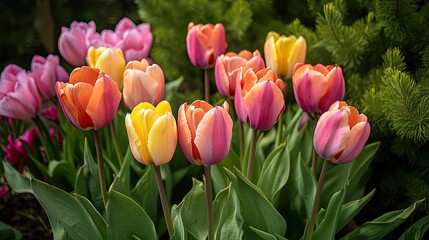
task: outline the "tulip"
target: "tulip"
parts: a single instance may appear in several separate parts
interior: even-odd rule
[[[126,64],[124,56],[122,50],[119,48],[113,48],[101,47],[97,48],[91,47],[88,50],[87,60],[89,67],[97,68],[101,70],[111,77],[117,84],[118,87],[121,91],[123,84],[123,76]]]
[[[152,46],[153,38],[150,27],[150,24],[146,23],[142,23],[137,26],[128,18],[124,17],[117,25],[115,31],[117,34],[121,36],[122,40],[118,46],[123,50],[127,62],[134,60],[140,60],[148,57]]]
[[[40,112],[40,115],[44,117],[45,118],[49,119],[53,121],[58,122],[58,108],[55,106],[50,106],[48,107],[47,107]]]
[[[209,68],[213,66],[215,62],[217,57],[224,54],[227,46],[224,27],[221,23],[215,25],[211,24],[199,24],[195,25],[192,21],[188,26],[188,31],[186,39],[188,55],[193,65],[198,68]]]
[[[39,110],[42,101],[37,88],[35,80],[30,74],[18,66],[10,64],[4,70],[1,74],[0,81],[0,115],[6,117],[22,120],[28,120],[35,116]]]
[[[237,80],[235,98],[234,102],[237,115],[241,122],[249,124],[251,128],[264,131],[270,129],[277,121],[285,108],[285,103],[282,91],[286,85],[282,80],[278,78],[275,72],[269,68],[265,68],[255,73],[253,69],[249,69],[245,72],[240,72]]]
[[[177,128],[175,119],[172,113],[170,104],[166,101],[161,101],[155,108],[152,104],[145,102],[138,105],[132,110],[131,114],[127,114],[125,118],[125,123],[131,150],[136,160],[144,164],[157,166],[168,163],[172,159],[177,143]]]
[[[149,65],[149,63],[145,58],[140,61],[129,61],[125,69],[124,76],[124,85],[123,92],[124,102],[127,108],[132,109],[140,103],[143,102],[148,102],[154,105],[156,105],[163,99],[164,95],[164,90],[165,82],[164,75],[162,70],[157,64]]]
[[[342,101],[337,101],[330,107],[328,111],[322,114],[316,126],[313,140],[315,151],[323,158],[337,164],[343,164],[348,163],[355,159],[362,150],[370,134],[370,125],[367,121],[367,117],[363,114],[359,114],[358,110]]]
[[[1,186],[0,189],[0,199],[1,199],[9,192],[9,188],[7,184],[5,184]]]
[[[61,82],[57,82],[56,87],[56,93],[63,111],[66,117],[73,126],[85,130],[94,129],[96,130],[109,124],[115,115],[121,99],[121,94],[115,81],[114,81],[102,71],[98,69],[85,66],[84,67],[74,69],[70,75],[70,79],[68,83]]]
[[[283,35],[281,36],[275,32],[269,32],[267,36],[266,41],[264,45],[264,49],[266,65],[274,70],[279,76],[289,78],[292,76],[293,71],[295,63],[304,63],[306,55],[306,48],[307,48],[305,39],[301,36],[297,38],[293,35],[287,37]]]
[[[229,152],[232,134],[233,121],[228,113],[229,107],[228,103],[225,101],[222,107],[218,106],[214,107],[205,101],[198,100],[189,105],[185,103],[180,106],[178,114],[178,127],[179,141],[182,149],[185,156],[191,163],[199,165],[210,166],[221,161],[227,156]]]
[[[65,82],[68,81],[69,76],[65,69],[60,65],[59,58],[54,55],[50,55],[46,58],[37,55],[32,58],[31,72],[34,78],[40,94],[44,100],[48,100],[55,95],[55,85],[57,81]]]
[[[72,65],[76,66],[80,66],[85,64],[88,49],[91,45],[91,43],[95,38],[99,37],[96,31],[96,26],[94,22],[90,21],[89,23],[79,22],[73,21],[69,29],[64,27],[61,29],[61,33],[58,42],[59,51],[65,60]]]
[[[297,64],[292,78],[294,93],[297,102],[304,111],[308,113],[323,113],[335,102],[343,99],[345,92],[345,82],[343,77],[341,68],[328,65],[326,67],[320,64],[313,66],[309,64]]]
[[[7,136],[7,145],[5,149],[5,157],[4,155],[5,160],[11,163],[15,164],[19,164],[19,172],[23,172],[24,168],[30,157],[28,151],[28,150],[35,151],[35,140],[40,137],[37,128],[32,128],[27,130],[24,134],[17,139],[13,139],[12,135]]]
[[[216,85],[220,94],[226,98],[230,98],[233,99],[235,94],[235,88],[237,76],[240,70],[240,67],[242,67],[244,72],[251,67],[256,72],[264,68],[265,68],[265,64],[258,50],[256,50],[252,53],[246,50],[244,50],[237,54],[232,52],[228,52],[227,54],[219,56],[216,61],[215,68],[215,75]]]

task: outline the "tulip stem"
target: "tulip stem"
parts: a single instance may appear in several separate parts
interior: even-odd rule
[[[213,240],[214,238],[214,222],[213,203],[213,193],[212,189],[211,172],[211,167],[210,165],[208,166],[204,166],[205,175],[206,189],[206,194],[207,210],[208,230],[208,240]]]
[[[116,155],[117,156],[120,167],[122,167],[123,159],[123,155],[121,150],[119,144],[117,137],[116,130],[113,121],[109,124],[110,126],[110,131],[113,139]]]
[[[97,130],[94,130],[93,133],[94,140],[96,149],[97,159],[98,164],[99,178],[101,189],[104,206],[106,206],[107,202],[107,190],[105,178],[104,165],[102,150],[101,139],[99,134]]]
[[[280,143],[282,138],[283,122],[283,114],[280,114],[278,121],[277,131],[275,144],[277,147]]]
[[[206,68],[204,68],[203,71],[204,88],[205,97],[205,101],[209,103],[210,103],[210,82],[208,76],[208,69]]]
[[[314,176],[316,176],[316,166],[317,154],[313,145],[312,150],[312,156],[311,169]],[[320,116],[321,115],[316,113],[314,120],[314,128],[315,130],[318,121],[320,117]]]
[[[310,240],[312,236],[314,228],[314,225],[317,217],[318,209],[320,201],[323,185],[325,177],[328,164],[328,160],[324,160],[317,185],[312,211],[309,222],[307,226],[306,232],[304,238],[306,240]]]
[[[37,114],[33,119],[36,125],[40,135],[40,139],[45,150],[46,156],[48,160],[49,161],[54,159],[59,160],[60,158],[57,153],[54,156],[54,144],[48,130],[43,122]]]
[[[256,149],[256,139],[257,131],[256,129],[252,129],[252,135],[250,145],[250,149],[248,161],[247,173],[246,176],[249,181],[253,180],[252,179],[253,168],[255,151]]]
[[[168,205],[162,178],[160,168],[159,166],[153,165],[155,171],[157,183],[158,190],[160,197],[161,202],[165,220],[168,232],[170,237],[171,237],[174,232],[173,226]]]
[[[244,155],[244,133],[243,124],[240,120],[239,123],[239,131],[240,147],[240,162],[243,161]]]

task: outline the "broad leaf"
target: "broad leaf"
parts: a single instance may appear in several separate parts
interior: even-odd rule
[[[429,215],[425,217],[416,222],[409,228],[400,236],[399,240],[416,240],[421,239],[424,237],[425,233],[429,227]]]
[[[157,217],[158,211],[157,211],[159,200],[159,195],[156,180],[155,172],[153,167],[146,167],[145,172],[131,192],[131,196],[133,200],[137,202],[147,213],[155,224],[158,220]]]

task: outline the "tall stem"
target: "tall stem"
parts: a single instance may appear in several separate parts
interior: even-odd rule
[[[240,148],[240,162],[243,162],[244,154],[244,133],[243,124],[240,120],[239,123],[239,132]]]
[[[278,121],[277,125],[278,123],[276,138],[276,140],[275,143],[277,147],[279,145],[282,138],[283,121],[283,115],[282,113],[279,117]]]
[[[310,218],[309,224],[308,224],[304,238],[306,240],[307,240],[311,239],[314,228],[314,226],[317,216],[318,209],[320,201],[323,185],[325,177],[328,164],[328,160],[324,160],[320,174],[316,190],[315,198],[314,200],[312,212]]]
[[[41,136],[40,139],[42,142],[48,161],[55,159],[59,160],[59,158],[60,158],[58,154],[54,154],[54,144],[51,137],[50,138],[49,132],[45,125],[38,115],[36,115],[33,119]]]
[[[104,206],[106,206],[107,202],[107,190],[105,178],[104,165],[103,157],[102,152],[101,139],[99,134],[97,130],[93,130],[93,135],[95,143],[97,158],[99,175],[99,179],[101,188],[102,195]]]
[[[312,156],[311,169],[314,176],[316,176],[316,166],[317,154],[315,150],[314,146],[313,144],[312,151]],[[314,129],[316,128],[318,120],[319,120],[320,116],[320,114],[316,113],[314,119]]]
[[[206,68],[203,69],[203,74],[204,86],[205,100],[206,102],[210,102],[210,82],[208,76],[208,69]]]
[[[153,165],[155,171],[157,183],[158,190],[160,197],[161,202],[165,220],[167,227],[168,232],[170,237],[172,236],[173,232],[174,232],[169,209],[166,196],[164,187],[159,166]]]
[[[114,144],[116,155],[117,156],[120,167],[122,166],[123,160],[123,155],[121,150],[119,144],[117,137],[116,130],[113,121],[109,124],[111,134],[114,142]]]
[[[248,165],[247,172],[246,176],[249,181],[253,180],[252,179],[253,168],[255,151],[256,147],[256,139],[257,131],[256,129],[252,129],[252,135],[251,139],[249,156],[248,161]]]
[[[211,172],[211,166],[204,166],[206,185],[206,192],[207,210],[208,230],[208,240],[214,240],[214,222],[213,203],[213,193],[212,189]]]

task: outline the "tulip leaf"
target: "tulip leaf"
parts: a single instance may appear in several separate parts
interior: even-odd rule
[[[159,195],[157,186],[156,181],[155,171],[154,171],[153,167],[146,167],[143,175],[138,181],[135,187],[132,189],[131,194],[132,199],[138,203],[147,213],[151,218],[153,222],[157,222],[157,212],[158,214],[157,208],[159,201]]]
[[[250,229],[258,235],[261,239],[266,240],[276,240],[276,237],[271,234],[258,229],[251,226],[250,225]]]
[[[65,160],[50,160],[48,166],[48,170],[47,172],[50,177],[57,180],[57,181],[62,179],[65,177],[72,186],[75,182],[75,178],[76,174],[74,166],[71,165],[71,163]]]
[[[157,239],[157,234],[153,222],[143,209],[138,204],[128,197],[114,190],[110,190],[106,210],[106,221],[108,225],[107,235],[109,239],[129,239],[134,236],[141,239]]]
[[[243,220],[240,209],[240,203],[238,199],[237,194],[233,191],[232,182],[228,187],[219,192],[215,199],[214,203],[215,219],[216,230],[215,235],[215,239],[220,240],[229,238],[234,239],[243,239]]]
[[[374,195],[375,193],[375,189],[374,189],[364,197],[361,199],[352,201],[347,203],[342,206],[340,217],[337,226],[337,232],[339,231],[351,221],[363,208],[371,199]]]
[[[205,188],[203,183],[193,178],[193,185],[192,189],[188,192],[179,205],[174,205],[172,211],[172,215],[175,233],[172,239],[206,239],[208,233],[207,230],[207,214],[206,195]]]
[[[15,192],[20,193],[30,193],[34,194],[31,184],[30,180],[30,176],[23,176],[16,171],[11,164],[5,161],[1,161],[3,162],[4,174],[7,180],[8,184]]]
[[[412,239],[417,240],[417,239],[421,239],[424,237],[425,233],[429,227],[429,215],[424,217],[423,218],[416,222],[402,234],[398,240]]]
[[[100,214],[94,207],[90,201],[85,197],[77,194],[75,192],[75,197],[85,208],[90,215],[96,226],[99,231],[104,239],[108,238],[107,237],[107,224],[103,218]]]
[[[241,167],[241,163],[239,154],[238,154],[231,148],[229,153],[225,159],[219,163],[215,165],[212,166],[212,176],[214,192],[217,193],[228,186],[230,181],[225,172],[224,168],[231,170],[235,169],[234,168],[234,167],[239,168]]]
[[[133,161],[133,156],[131,153],[130,148],[127,148],[127,151],[123,159],[123,162],[120,170],[118,174],[118,176],[121,180],[126,191],[129,192],[131,189],[131,185],[130,181],[131,177],[131,161]]]
[[[0,239],[13,239],[18,240],[22,239],[23,236],[21,232],[18,230],[0,221]]]
[[[257,185],[273,205],[277,205],[278,197],[280,191],[287,181],[289,176],[290,167],[290,163],[288,147],[283,144],[281,144],[272,151],[265,160],[262,168],[260,177],[258,181]]]
[[[342,238],[342,239],[346,240],[351,239],[361,239],[372,240],[381,239],[398,226],[406,220],[414,211],[425,199],[423,199],[415,202],[406,209],[394,211],[386,213],[372,221],[367,222],[360,226],[350,233]]]

